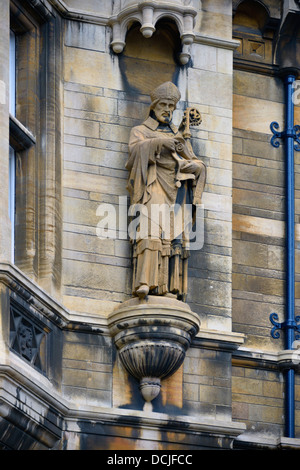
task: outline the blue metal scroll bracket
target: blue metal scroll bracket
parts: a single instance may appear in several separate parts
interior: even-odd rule
[[[271,145],[277,149],[280,145],[280,140],[283,139],[283,140],[288,137],[292,137],[294,140],[294,150],[296,151],[300,151],[300,125],[295,125],[292,129],[283,131],[281,132],[278,131],[279,127],[279,124],[275,121],[273,121],[270,126],[271,131],[273,135],[271,139]]]
[[[282,323],[278,322],[278,316],[276,313],[272,313],[269,318],[270,318],[270,322],[272,323],[273,327],[271,331],[271,335],[274,339],[278,339],[280,337],[280,333],[279,330],[293,330],[299,334],[295,334],[295,340],[296,340],[300,339],[300,320],[300,316],[295,316],[295,320],[287,321],[282,322]]]

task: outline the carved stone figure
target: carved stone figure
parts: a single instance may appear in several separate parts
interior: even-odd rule
[[[130,233],[133,246],[133,294],[141,298],[149,295],[173,295],[179,300],[185,301],[187,292],[187,261],[189,254],[189,241],[187,235],[187,225],[191,225],[191,216],[187,222],[186,207],[190,208],[200,204],[206,178],[206,167],[194,154],[190,141],[189,125],[198,125],[202,120],[197,110],[187,110],[178,129],[172,122],[173,113],[181,96],[177,87],[172,82],[166,82],[156,88],[151,94],[151,103],[149,116],[146,121],[132,129],[129,142],[129,157],[125,167],[129,170],[128,186],[131,202],[131,208],[136,208],[139,212],[139,224]]]

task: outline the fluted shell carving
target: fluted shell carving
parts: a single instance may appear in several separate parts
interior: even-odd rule
[[[143,341],[124,346],[120,351],[120,357],[129,373],[140,381],[144,377],[156,377],[161,379],[166,377],[175,372],[182,363],[185,356],[185,349],[180,345],[165,341]]]

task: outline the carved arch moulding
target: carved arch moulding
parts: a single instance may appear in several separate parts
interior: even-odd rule
[[[111,47],[116,54],[120,54],[123,51],[126,44],[126,35],[129,28],[134,22],[138,22],[141,26],[140,30],[145,38],[150,38],[156,30],[155,26],[158,21],[163,18],[169,18],[176,23],[181,39],[182,49],[179,58],[182,65],[187,64],[190,58],[190,47],[193,42],[195,37],[194,28],[197,11],[191,4],[192,0],[177,0],[169,1],[163,0],[157,1],[141,0],[143,1],[129,0],[117,0],[114,5],[113,14],[110,18],[109,23],[112,29],[112,36]]]

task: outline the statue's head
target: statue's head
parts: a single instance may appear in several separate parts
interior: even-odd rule
[[[181,95],[177,87],[171,82],[166,82],[156,88],[151,94],[151,100],[152,102],[150,108],[154,113],[158,121],[164,123],[168,123],[172,121],[173,112],[176,108],[177,103],[180,99]]]

